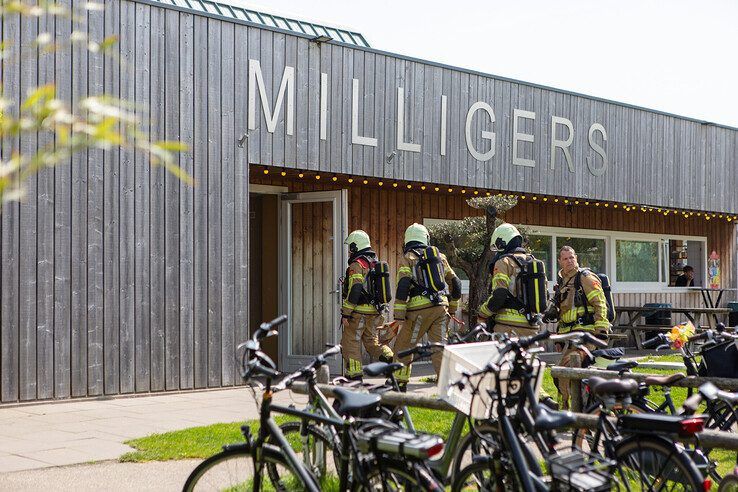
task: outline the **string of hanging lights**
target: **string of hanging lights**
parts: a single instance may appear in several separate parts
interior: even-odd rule
[[[282,177],[295,176],[300,179],[313,179],[319,182],[324,176],[334,183],[344,181],[350,184],[357,182],[365,186],[385,187],[386,181],[391,183],[391,187],[395,189],[402,187],[408,190],[419,189],[423,191],[432,191],[437,193],[444,189],[447,194],[457,193],[463,195],[470,194],[474,196],[499,196],[516,197],[522,201],[539,202],[561,204],[569,206],[602,208],[634,212],[660,214],[664,216],[675,215],[680,215],[684,218],[700,217],[706,220],[723,219],[729,222],[738,221],[738,215],[715,212],[671,208],[625,203],[620,203],[571,197],[561,197],[548,195],[515,193],[452,186],[444,187],[430,183],[420,183],[401,180],[390,180],[383,178],[358,177],[328,173],[322,173],[318,171],[292,170],[261,166],[251,166],[254,171],[264,175],[277,174]]]

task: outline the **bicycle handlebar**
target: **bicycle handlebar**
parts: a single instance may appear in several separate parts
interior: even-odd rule
[[[439,343],[433,343],[427,342],[418,344],[414,347],[404,350],[400,351],[395,355],[399,358],[403,358],[412,355],[417,354],[421,354],[421,358],[422,357],[428,356],[433,349],[443,349],[446,345]]]
[[[274,392],[283,390],[291,386],[296,381],[311,373],[316,369],[326,364],[326,359],[341,352],[341,345],[335,345],[313,359],[309,364],[294,372],[285,376],[279,383],[272,388]]]

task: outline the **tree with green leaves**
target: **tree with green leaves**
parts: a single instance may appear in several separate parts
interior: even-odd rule
[[[504,214],[517,204],[517,198],[500,195],[495,195],[488,197],[471,198],[466,201],[470,207],[484,211],[484,216],[467,217],[460,221],[449,221],[429,227],[432,243],[444,252],[452,265],[463,270],[469,278],[468,321],[469,327],[475,321],[479,307],[489,295],[489,266],[496,252],[490,245],[490,239],[495,228],[504,221]]]
[[[147,108],[134,108],[131,103],[104,95],[87,96],[74,104],[59,97],[53,84],[32,87],[25,95],[9,94],[4,86],[0,96],[0,140],[3,144],[3,152],[0,161],[0,213],[4,202],[23,199],[25,181],[40,170],[68,162],[72,155],[83,150],[95,148],[105,150],[118,147],[136,150],[148,156],[152,165],[160,165],[189,184],[193,180],[175,164],[175,153],[186,150],[184,143],[173,141],[152,141],[146,133],[140,130],[140,114]],[[89,53],[99,54],[118,64],[114,48],[118,40],[113,36],[100,40],[89,39],[84,28],[87,12],[105,9],[102,3],[86,2],[75,10],[60,4],[41,0],[37,3],[0,0],[0,20],[17,17],[23,22],[34,22],[46,16],[71,22],[73,29],[70,39],[55,39],[52,33],[40,32],[31,46],[15,46],[5,40],[0,41],[0,57],[4,74],[12,73],[17,67],[22,48],[43,54],[67,49],[86,49]],[[32,152],[21,153],[19,142],[27,135],[47,136],[42,141],[51,143],[40,146]]]

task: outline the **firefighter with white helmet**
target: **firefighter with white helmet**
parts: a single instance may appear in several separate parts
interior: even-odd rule
[[[449,264],[446,257],[435,247],[430,245],[430,235],[426,227],[421,224],[414,223],[405,231],[403,254],[398,261],[397,286],[394,307],[394,317],[401,325],[395,344],[395,353],[415,346],[427,332],[430,341],[445,343],[449,322],[452,314],[456,312],[461,296],[461,282]],[[409,357],[400,361],[407,365],[397,372],[396,377],[402,388],[406,387],[411,371]],[[431,357],[436,374],[440,372],[442,354],[438,352]]]
[[[490,317],[494,324],[494,332],[523,336],[537,334],[538,328],[530,324],[530,319],[521,307],[522,290],[517,279],[521,271],[521,263],[530,260],[531,255],[522,247],[523,241],[522,235],[516,227],[511,224],[503,223],[496,228],[491,237],[491,246],[498,251],[492,263],[491,275],[490,296],[480,307],[478,315],[478,322],[487,323],[491,328]]]
[[[362,343],[370,356],[386,362],[392,362],[394,354],[388,346],[379,344],[377,328],[385,322],[384,315],[385,307],[374,294],[374,284],[370,279],[378,262],[376,253],[372,250],[369,236],[364,230],[355,230],[348,235],[344,242],[349,248],[348,267],[343,285],[342,294],[343,301],[341,309],[343,331],[341,343],[345,374],[350,379],[361,379],[363,374],[361,347]]]

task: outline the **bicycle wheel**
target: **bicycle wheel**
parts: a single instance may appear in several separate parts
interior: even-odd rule
[[[471,465],[475,457],[484,456],[495,456],[500,454],[502,447],[499,436],[497,427],[489,425],[482,425],[477,428],[477,432],[485,436],[487,440],[481,439],[471,432],[464,436],[457,447],[456,450],[451,470],[451,483],[455,482],[456,478],[464,467]],[[538,461],[532,453],[530,446],[522,446],[522,449],[526,456],[528,463],[532,470],[540,470]]]
[[[514,492],[520,490],[516,475],[512,470],[512,466],[505,466],[498,455],[497,457],[490,457],[483,461],[477,461],[470,464],[461,469],[455,476],[453,481],[451,490],[454,492],[469,492],[474,491],[485,492],[489,491],[502,492]]]
[[[232,492],[253,490],[255,481],[255,473],[253,456],[245,445],[225,450],[206,459],[196,467],[187,479],[183,488],[184,492],[228,491]],[[275,483],[271,482],[266,472],[262,473],[262,490],[279,492],[298,491],[306,490],[298,477],[291,473],[282,472],[281,479]],[[289,471],[288,465],[281,458],[270,453],[264,453],[263,459],[266,465],[273,464]]]
[[[337,463],[340,463],[340,456],[334,448],[333,442],[326,432],[316,426],[311,424],[306,427],[305,437],[302,433],[302,424],[298,421],[292,421],[280,425],[280,429],[300,459],[319,481],[323,489],[330,488],[338,488],[339,478],[337,471]],[[281,464],[271,462],[266,464],[267,473],[272,483],[276,484],[280,483],[284,474],[291,475],[291,470]],[[270,437],[266,442],[272,442]],[[336,486],[332,487],[334,481]]]
[[[695,464],[683,450],[675,444],[663,439],[644,436],[637,436],[625,440],[617,444],[614,451],[617,467],[613,475],[613,480],[617,481],[621,490],[636,491],[646,490],[689,491],[697,492],[703,490],[703,478]]]
[[[603,445],[603,441],[606,436],[601,436],[599,442],[595,447],[594,440],[594,430],[581,428],[572,431],[572,443],[574,447],[589,452],[603,455],[604,451]],[[653,413],[650,409],[635,402],[633,402],[624,408],[620,403],[613,407],[613,411],[616,415],[629,414],[633,413],[637,414],[646,413]],[[601,413],[601,408],[599,404],[594,404],[583,413],[598,417]]]
[[[443,485],[437,482],[432,473],[423,462],[398,462],[381,457],[377,461],[377,466],[373,466],[365,476],[363,481],[353,481],[352,492],[406,491],[419,490],[443,490]]]
[[[738,492],[738,475],[734,474],[727,474],[720,482],[718,487],[717,492]]]

